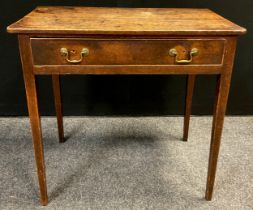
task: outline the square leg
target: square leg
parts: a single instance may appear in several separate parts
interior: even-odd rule
[[[186,99],[185,110],[184,119],[184,123],[183,140],[186,141],[188,140],[188,138],[189,124],[191,112],[192,104],[193,90],[194,92],[195,81],[196,75],[187,75],[187,82]]]
[[[27,99],[27,103],[29,114],[32,133],[33,140],[34,152],[36,162],[39,185],[41,198],[41,204],[45,206],[48,202],[47,190],[46,179],[44,159],[43,145],[41,129],[41,124],[38,104],[37,93],[36,83],[35,76],[33,72],[32,57],[31,53],[30,40],[29,36],[23,35],[19,35],[19,42],[20,52],[23,69],[23,74],[26,92]]]
[[[60,76],[58,75],[52,75],[52,83],[54,96],[55,106],[56,113],[57,119],[58,130],[59,142],[62,143],[65,141],[64,136],[63,120],[62,113],[61,97],[60,80]]]

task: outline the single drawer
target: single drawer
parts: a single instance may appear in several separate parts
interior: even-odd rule
[[[32,48],[34,65],[195,65],[222,64],[225,39],[148,39],[117,39],[113,40],[105,39],[93,39],[71,38],[31,38],[31,44]]]

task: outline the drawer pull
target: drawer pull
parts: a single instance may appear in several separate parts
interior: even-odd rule
[[[192,62],[192,57],[198,54],[198,49],[196,48],[191,49],[189,56],[190,58],[187,60],[179,60],[178,57],[178,53],[176,49],[175,48],[171,48],[173,49],[170,49],[169,54],[170,56],[175,57],[175,62],[178,64],[188,64]]]
[[[68,63],[76,64],[82,62],[82,61],[84,57],[89,55],[89,51],[88,48],[83,48],[81,52],[80,53],[80,59],[78,60],[73,60],[69,59],[69,53],[67,48],[61,48],[60,51],[61,54],[65,59]]]

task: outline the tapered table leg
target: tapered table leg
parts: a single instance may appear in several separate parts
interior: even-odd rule
[[[35,76],[33,73],[32,57],[31,52],[30,41],[29,36],[23,35],[19,35],[19,40],[20,52],[23,69],[23,73],[25,85],[29,115],[33,139],[34,151],[37,168],[37,171],[39,183],[41,198],[41,205],[47,205],[48,201],[45,170],[44,159],[43,146],[41,128],[40,116],[38,107],[38,103],[36,85]]]
[[[63,123],[62,110],[61,99],[60,82],[60,76],[58,75],[52,75],[52,83],[54,95],[55,107],[57,119],[58,131],[59,138],[59,142],[61,143],[65,141],[64,138],[64,132]]]
[[[193,91],[194,91],[195,79],[196,75],[188,75],[187,78],[187,82],[186,99],[184,119],[184,127],[183,140],[185,141],[189,140],[188,139],[189,123],[190,119],[192,103]]]
[[[214,109],[213,120],[211,140],[210,149],[209,159],[208,172],[207,177],[206,192],[205,196],[206,200],[211,200],[212,198],[215,179],[217,164],[218,157],[220,146],[223,126],[224,118],[226,110],[227,103],[230,85],[233,65],[234,55],[236,47],[236,39],[231,37],[227,44],[227,49],[224,58],[224,68],[222,73],[218,77],[216,89],[216,97]]]
[[[228,85],[226,85],[226,76],[222,75],[218,76],[217,87],[216,100],[215,104],[213,120],[212,132],[210,148],[209,162],[207,179],[206,194],[205,196],[206,200],[211,200],[212,198],[214,184],[217,165],[218,156],[220,147],[221,137],[224,119],[227,101],[229,89]]]

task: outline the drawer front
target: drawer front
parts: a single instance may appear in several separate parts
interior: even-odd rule
[[[171,39],[167,40],[161,39],[154,40],[154,39],[147,40],[133,39],[129,40],[121,39],[110,40],[94,39],[58,38],[46,39],[48,38],[32,38],[31,41],[34,65],[104,65],[178,65],[182,64],[189,65],[195,65],[222,64],[225,40],[221,39]]]

